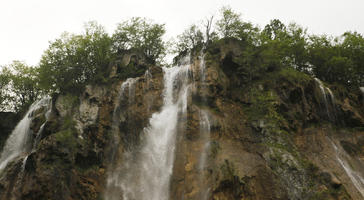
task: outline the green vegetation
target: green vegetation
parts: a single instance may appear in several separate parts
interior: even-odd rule
[[[39,84],[39,75],[36,68],[29,66],[22,62],[18,61],[14,61],[11,64],[3,68],[0,75],[0,110],[13,110],[19,113],[24,113],[30,105],[42,95],[41,87],[40,89]]]
[[[172,51],[175,53],[179,53],[190,50],[196,47],[201,46],[204,42],[204,37],[202,32],[198,27],[197,25],[193,24],[180,35],[177,36],[178,41],[175,45],[175,49]]]
[[[166,46],[162,39],[165,32],[164,24],[157,24],[147,19],[138,17],[134,17],[119,24],[115,32],[112,36],[112,40],[113,50],[117,52],[122,52],[128,49],[135,49],[142,52],[149,60],[149,61],[153,63],[162,59],[165,54],[166,50]]]
[[[54,93],[63,93],[78,94],[83,91],[85,85],[89,84],[106,83],[110,72],[109,68],[112,63],[116,63],[124,53],[131,52],[135,52],[146,57],[147,62],[151,64],[159,63],[166,51],[166,46],[162,39],[165,29],[163,24],[157,24],[142,18],[133,18],[119,24],[114,34],[110,37],[103,27],[95,22],[89,22],[85,24],[84,32],[80,34],[63,33],[60,37],[51,42],[48,48],[44,53],[38,66],[28,66],[24,63],[16,61],[7,66],[4,66],[0,72],[0,111],[10,111],[21,112],[25,110],[36,100],[45,95],[51,95]],[[132,63],[123,73],[122,79],[134,74],[138,74],[141,69],[136,69]]]
[[[8,110],[19,111],[23,110],[42,95],[50,95],[54,93],[66,93],[79,94],[87,84],[101,84],[109,82],[110,65],[118,65],[124,54],[133,53],[143,56],[148,64],[161,64],[167,51],[177,53],[180,57],[190,52],[201,52],[202,49],[212,55],[216,55],[219,51],[219,47],[229,41],[241,47],[239,54],[230,61],[238,65],[231,71],[245,83],[262,78],[266,72],[279,71],[292,78],[291,82],[298,78],[306,78],[298,75],[293,71],[299,71],[318,78],[330,84],[342,85],[347,88],[356,88],[364,84],[364,38],[362,34],[355,32],[347,32],[337,38],[324,35],[309,35],[305,29],[294,23],[286,25],[277,19],[273,20],[262,29],[252,23],[243,20],[240,13],[235,12],[229,7],[222,7],[214,22],[214,16],[209,17],[200,24],[192,24],[179,36],[173,45],[172,50],[168,49],[169,45],[162,38],[166,31],[164,24],[159,24],[144,18],[136,17],[122,21],[111,35],[106,32],[104,27],[94,22],[86,23],[83,33],[79,34],[65,33],[50,43],[49,47],[44,53],[38,66],[28,66],[24,63],[16,61],[0,70],[0,110]],[[125,78],[140,74],[146,67],[139,68],[132,63],[119,72],[119,78]]]
[[[278,113],[277,108],[278,102],[278,98],[273,91],[266,91],[254,88],[250,88],[252,89],[249,92],[249,97],[251,104],[250,106],[246,107],[245,106],[245,111],[250,119],[250,120],[255,121],[263,120],[270,125],[278,126],[275,128],[277,128],[284,123],[284,118]]]
[[[7,68],[5,68],[0,71],[0,111],[4,111],[4,110],[8,109],[10,97],[9,91],[9,85],[10,81],[9,72]]]
[[[42,88],[50,92],[67,92],[76,94],[83,90],[85,85],[90,84],[107,82],[109,65],[125,52],[131,50],[142,54],[147,58],[150,63],[156,63],[165,52],[165,45],[161,38],[165,32],[164,25],[156,24],[141,18],[134,18],[119,24],[114,34],[110,37],[102,26],[93,21],[86,24],[84,33],[80,35],[65,33],[58,39],[50,43],[49,47],[45,52],[40,62],[39,68],[40,80]]]
[[[101,81],[104,76],[110,61],[111,55],[110,50],[111,40],[105,31],[103,27],[91,21],[90,23],[86,24],[84,34],[78,35],[66,33],[62,34],[61,38],[51,42],[49,47],[45,52],[41,59],[39,67],[41,87],[51,92],[67,92],[76,93],[81,91],[86,84],[88,84]]]
[[[318,78],[331,84],[340,84],[350,88],[356,88],[363,85],[364,75],[364,38],[362,34],[355,32],[347,32],[338,37],[331,37],[324,35],[308,35],[306,29],[294,23],[287,25],[283,24],[280,20],[274,19],[261,30],[256,26],[249,22],[243,21],[240,14],[235,12],[230,7],[223,7],[220,12],[220,17],[215,24],[215,30],[207,26],[200,27],[193,25],[182,34],[176,45],[179,51],[198,51],[203,44],[208,51],[215,52],[216,46],[221,46],[226,40],[235,40],[234,43],[238,43],[243,49],[239,57],[234,58],[234,62],[240,65],[234,71],[241,79],[249,81],[261,78],[263,72],[283,69],[288,68],[296,70]],[[204,39],[201,39],[201,33],[205,32]],[[210,20],[207,24],[212,24]],[[202,31],[204,27],[206,31]]]

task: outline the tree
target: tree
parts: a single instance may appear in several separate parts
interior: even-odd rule
[[[4,110],[12,110],[19,113],[25,112],[32,103],[39,99],[42,94],[40,87],[39,89],[38,74],[37,69],[34,67],[26,65],[24,62],[17,61],[13,61],[9,66],[4,67],[0,75],[0,79],[1,95],[0,93],[1,108]]]
[[[285,37],[286,27],[279,19],[272,19],[269,24],[266,25],[263,31],[264,34],[270,38],[268,39],[274,40],[279,39],[283,37]]]
[[[15,101],[15,111],[26,111],[31,104],[40,98],[42,92],[39,87],[38,80],[38,73],[36,68],[29,66],[22,62],[18,61],[13,61],[10,67],[13,72],[10,77],[12,85],[11,86],[11,93],[16,94],[14,99]]]
[[[209,17],[211,18],[206,18],[205,21],[204,25],[205,29],[205,40],[206,46],[210,44],[210,42],[217,38],[217,33],[212,30],[213,20],[214,16],[213,15]]]
[[[219,19],[216,23],[218,32],[222,38],[228,38],[233,37],[238,38],[240,29],[242,26],[241,15],[237,13],[236,13],[229,7],[222,7],[220,11],[221,13],[221,19]]]
[[[3,67],[0,72],[0,111],[4,111],[9,110],[9,102],[10,98],[9,93],[10,75],[10,71],[5,67]]]
[[[302,27],[294,23],[290,23],[288,27],[287,32],[287,38],[289,47],[289,55],[291,63],[289,64],[292,66],[296,69],[303,72],[309,73],[311,69],[308,60],[308,54],[307,50],[308,46],[308,41],[307,30],[302,28]]]
[[[220,11],[221,13],[221,18],[216,22],[217,30],[219,34],[222,38],[235,38],[243,41],[244,42],[249,42],[251,43],[256,37],[259,31],[259,29],[249,22],[244,22],[241,18],[241,14],[237,13],[236,13],[229,7],[222,7]]]
[[[277,67],[292,67],[300,71],[309,73],[310,69],[309,68],[307,52],[307,35],[306,30],[296,24],[292,23],[287,26],[277,19],[275,19],[270,21],[270,23],[266,25],[260,35],[260,42],[263,52],[268,60],[269,65]]]
[[[85,25],[85,29],[84,33],[79,35],[66,33],[62,33],[61,37],[50,43],[49,48],[44,53],[41,59],[39,68],[41,85],[44,89],[50,92],[66,92],[77,93],[81,91],[87,83],[103,82],[105,78],[107,70],[106,70],[112,58],[111,51],[111,40],[103,27],[94,22],[90,22]]]
[[[204,39],[203,34],[199,27],[197,25],[193,24],[192,24],[180,35],[177,36],[178,41],[175,46],[175,53],[179,53],[184,51],[188,51],[198,46],[200,46],[204,43]]]
[[[347,32],[342,35],[343,40],[341,45],[340,46],[340,50],[342,55],[351,59],[353,63],[352,69],[353,73],[353,76],[351,81],[353,85],[363,86],[364,84],[364,37],[360,34],[356,32]]]
[[[162,39],[162,37],[165,33],[165,29],[164,24],[157,24],[150,21],[144,18],[134,17],[119,24],[118,24],[117,28],[112,37],[113,47],[114,52],[121,52],[130,49],[135,49],[141,51],[149,60],[153,62],[160,61],[165,54],[166,49],[165,44]]]

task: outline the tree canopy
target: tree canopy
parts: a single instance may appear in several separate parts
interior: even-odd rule
[[[112,36],[112,40],[113,46],[114,51],[118,52],[129,49],[135,49],[140,50],[152,61],[160,61],[165,54],[166,49],[165,44],[161,37],[165,34],[165,29],[164,24],[158,24],[144,18],[134,17],[129,20],[124,21],[118,25],[116,30]]]
[[[306,29],[294,23],[285,24],[278,19],[273,19],[262,29],[248,21],[244,21],[241,14],[236,12],[231,7],[222,7],[218,16],[211,16],[200,23],[190,25],[178,36],[171,52],[179,54],[191,51],[204,51],[225,41],[234,40],[244,47],[240,57],[236,58],[241,65],[237,68],[235,73],[245,80],[252,80],[258,78],[262,72],[290,68],[306,73],[329,83],[341,84],[349,88],[356,88],[364,85],[364,36],[357,32],[346,32],[340,36],[336,37],[321,35],[308,34]],[[64,33],[58,38],[50,42],[37,66],[29,66],[22,62],[16,61],[2,68],[0,72],[0,110],[12,110],[19,111],[23,110],[42,95],[50,95],[54,93],[79,93],[87,84],[102,83],[108,82],[110,65],[120,58],[125,52],[131,51],[141,53],[150,64],[161,64],[167,51],[167,43],[163,39],[166,30],[164,25],[145,18],[133,17],[118,24],[116,30],[110,36],[103,26],[93,21],[86,23],[83,32],[79,34]],[[133,69],[132,65],[128,72],[133,75],[132,71],[141,69]],[[124,74],[124,79],[129,74]]]
[[[101,81],[105,74],[108,65],[111,59],[111,39],[105,31],[103,27],[94,22],[90,22],[84,26],[86,27],[84,33],[79,35],[67,33],[63,33],[61,37],[50,43],[49,48],[44,53],[41,59],[39,67],[41,86],[46,90],[53,92],[63,92],[61,91],[77,92],[83,89],[84,85],[92,82]]]
[[[40,81],[42,88],[50,92],[66,92],[77,93],[83,89],[86,84],[97,83],[102,83],[107,81],[108,66],[123,52],[129,50],[134,50],[140,52],[148,58],[149,62],[156,63],[165,52],[165,46],[162,37],[165,32],[164,25],[153,23],[143,18],[133,18],[119,24],[114,34],[110,37],[102,26],[94,22],[90,22],[85,25],[84,33],[80,34],[63,33],[61,37],[50,43],[49,47],[44,53],[41,59],[39,67]]]
[[[35,67],[29,66],[22,62],[18,61],[14,61],[9,65],[4,67],[1,72],[0,77],[0,84],[1,89],[0,98],[0,110],[13,110],[17,112],[23,112],[36,100],[41,96],[42,92],[39,86],[38,72]]]

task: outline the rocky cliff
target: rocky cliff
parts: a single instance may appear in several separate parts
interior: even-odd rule
[[[364,96],[359,89],[354,91],[335,85],[327,85],[319,80],[289,68],[265,71],[254,78],[245,78],[238,73],[245,65],[240,61],[242,46],[235,42],[227,41],[218,45],[208,48],[204,53],[198,52],[186,58],[179,64],[187,70],[168,70],[146,64],[135,55],[125,55],[121,61],[110,68],[110,83],[103,85],[91,85],[79,96],[63,94],[53,96],[48,107],[41,107],[29,113],[30,119],[28,142],[32,140],[32,147],[13,158],[1,172],[0,187],[0,199],[96,199],[217,199],[364,199]],[[128,79],[120,75],[120,71],[131,66],[141,70]],[[151,136],[159,137],[158,132],[174,133],[174,137],[167,139],[162,137],[153,144]],[[172,110],[176,105],[175,112],[167,113]],[[159,143],[166,139],[166,145]],[[168,186],[162,185],[165,180]]]

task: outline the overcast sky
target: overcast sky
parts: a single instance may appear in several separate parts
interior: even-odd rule
[[[324,33],[337,36],[348,30],[355,30],[364,34],[364,0],[263,0],[137,0],[0,0],[0,65],[8,64],[13,60],[21,60],[33,65],[37,64],[44,50],[48,47],[49,41],[58,38],[63,31],[78,33],[82,31],[84,22],[95,20],[104,25],[109,33],[113,32],[117,23],[130,17],[137,16],[150,18],[159,23],[165,23],[168,37],[174,36],[180,33],[190,24],[217,13],[222,6],[229,5],[236,11],[241,13],[244,20],[249,21],[262,27],[272,19],[277,18],[285,23],[294,22],[308,28],[309,32],[319,34]]]

